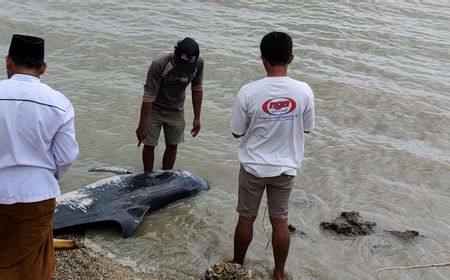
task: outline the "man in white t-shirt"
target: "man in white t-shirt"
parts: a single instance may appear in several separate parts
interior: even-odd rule
[[[240,168],[237,212],[239,213],[239,219],[236,227],[234,241],[234,257],[233,262],[243,264],[247,250],[252,240],[253,232],[253,224],[256,218],[263,193],[266,189],[269,216],[272,226],[272,243],[275,263],[274,276],[276,280],[285,279],[284,268],[289,249],[290,240],[288,226],[288,218],[289,200],[297,170],[301,164],[304,152],[304,134],[312,131],[314,127],[315,112],[314,105],[314,95],[308,84],[292,79],[287,76],[288,65],[293,61],[292,48],[292,39],[288,34],[281,32],[271,32],[263,37],[260,45],[261,59],[267,73],[267,77],[257,81],[244,85],[237,94],[231,117],[231,132],[235,138],[242,137],[239,153]]]
[[[66,172],[78,155],[79,149],[75,136],[74,117],[74,109],[71,103],[64,95],[41,82],[39,77],[47,70],[44,60],[44,39],[33,36],[14,34],[12,38],[6,61],[7,79],[0,81],[0,279],[17,280],[50,280],[55,269],[53,242],[51,222],[55,210],[56,198],[60,193],[58,181]]]

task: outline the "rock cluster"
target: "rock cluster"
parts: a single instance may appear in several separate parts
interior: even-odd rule
[[[322,229],[334,231],[340,234],[349,235],[367,235],[373,232],[373,228],[377,225],[373,222],[365,222],[359,220],[359,212],[355,211],[351,211],[349,212],[342,212],[340,216],[330,222],[322,222],[320,225]]]
[[[206,270],[204,275],[206,280],[251,280],[251,271],[244,268],[242,265],[234,263],[218,262],[210,267]]]

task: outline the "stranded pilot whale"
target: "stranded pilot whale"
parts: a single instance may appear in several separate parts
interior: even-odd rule
[[[203,178],[194,175],[187,171],[179,170],[155,172],[150,175],[142,174],[134,174],[121,168],[100,168],[89,171],[112,172],[118,175],[100,180],[78,190],[65,193],[58,197],[55,211],[52,222],[54,233],[75,231],[81,229],[85,229],[96,224],[111,222],[115,222],[120,225],[123,237],[128,237],[133,234],[140,224],[144,216],[148,212],[154,211],[178,200],[194,195],[201,191],[209,189],[209,185]]]

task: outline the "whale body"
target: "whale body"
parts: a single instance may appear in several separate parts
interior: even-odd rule
[[[109,168],[104,170],[98,169],[91,171],[106,171],[121,174],[103,179],[77,190],[65,193],[58,197],[56,208],[52,221],[52,226],[55,233],[76,231],[81,229],[85,229],[98,224],[111,222],[119,224],[124,238],[131,236],[137,229],[146,213],[157,210],[176,201],[196,194],[201,191],[209,189],[209,185],[202,177],[196,176],[187,171],[179,170],[155,172],[150,175],[142,174],[128,174],[132,172]]]

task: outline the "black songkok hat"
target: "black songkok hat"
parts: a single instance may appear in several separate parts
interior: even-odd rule
[[[25,35],[15,34],[12,37],[8,55],[14,60],[18,62],[25,63],[37,66],[41,65],[44,61],[44,39],[37,37]]]

